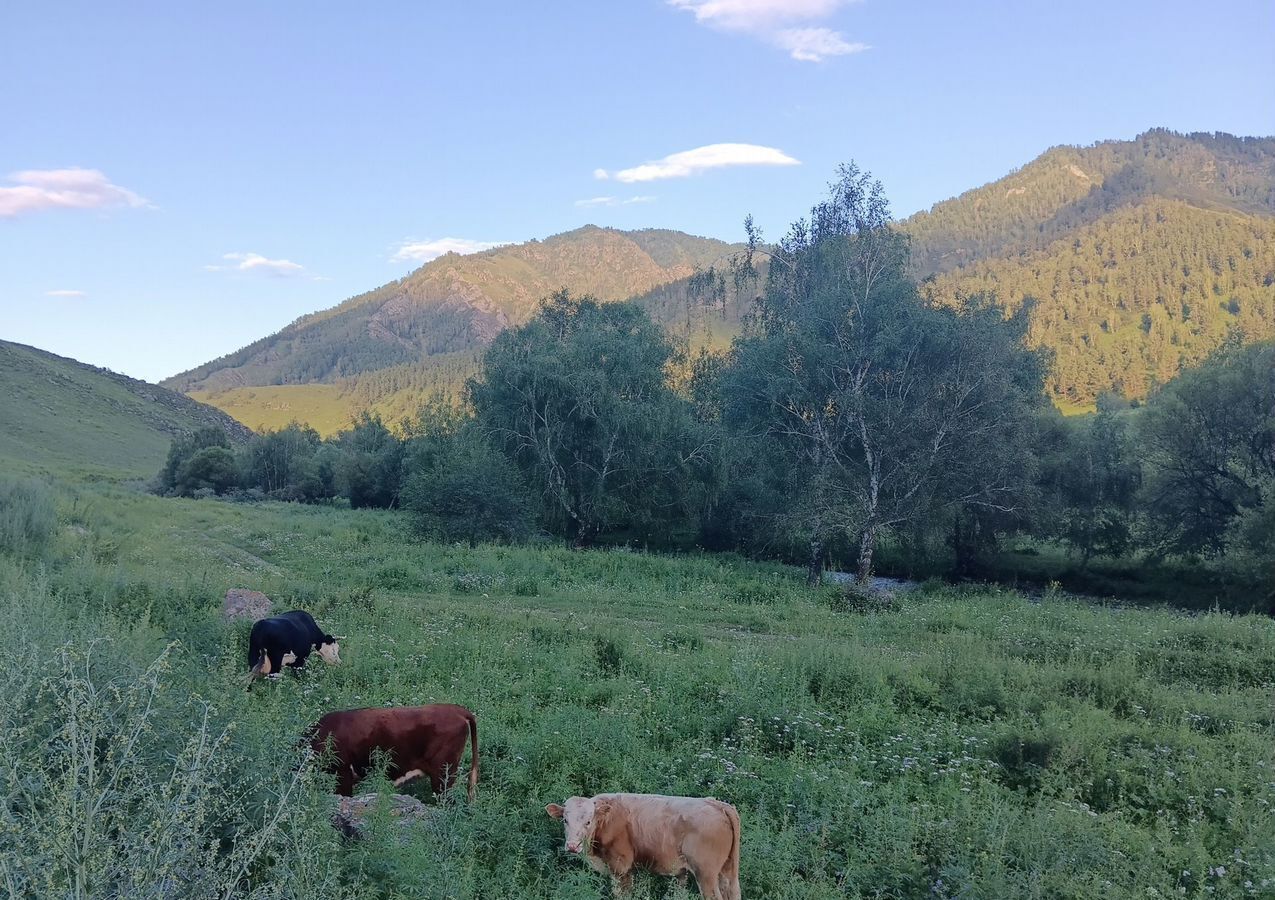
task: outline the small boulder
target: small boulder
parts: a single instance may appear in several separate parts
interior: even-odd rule
[[[332,818],[333,825],[346,837],[352,839],[361,838],[366,828],[367,819],[372,815],[378,801],[379,794],[373,793],[351,797],[339,797],[339,807]],[[389,815],[398,825],[406,827],[427,820],[432,811],[421,801],[411,796],[396,793],[389,796]]]
[[[272,608],[272,603],[266,595],[260,592],[246,589],[229,589],[226,594],[223,603],[223,616],[226,621],[233,621],[239,619],[246,619],[253,622],[269,616]]]

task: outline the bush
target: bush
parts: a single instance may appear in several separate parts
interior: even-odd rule
[[[505,457],[472,432],[465,430],[451,439],[449,452],[436,454],[430,467],[412,472],[403,491],[404,506],[413,514],[415,527],[419,534],[447,541],[464,541],[474,547],[479,541],[496,540],[514,542],[526,539],[532,531],[531,506],[520,474]]]
[[[34,479],[17,479],[0,477],[0,551],[18,555],[37,554],[46,546],[55,529],[57,520],[52,491],[47,485]]]
[[[192,694],[180,644],[171,644],[146,666],[133,659],[151,635],[73,621],[45,592],[33,591],[0,607],[0,622],[10,639],[0,669],[5,689],[0,705],[0,810],[0,875],[12,897],[172,897],[197,898],[288,896],[338,897],[345,895],[331,857],[336,845],[307,766],[292,772],[295,757],[244,747],[228,718]]]
[[[235,457],[232,451],[223,447],[207,447],[196,452],[179,467],[174,488],[177,493],[187,496],[201,495],[210,492],[214,494],[222,494],[237,484],[238,472]]]

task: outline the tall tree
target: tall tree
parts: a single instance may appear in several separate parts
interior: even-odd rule
[[[1228,531],[1239,522],[1263,522],[1275,483],[1275,344],[1267,343],[1240,349],[1234,340],[1200,367],[1182,374],[1149,399],[1141,420],[1140,436],[1147,451],[1146,501],[1156,524],[1155,549],[1161,552],[1220,552],[1225,548]]]
[[[962,505],[1012,506],[1021,481],[1008,446],[1026,451],[1030,414],[1043,401],[1043,360],[1023,347],[1026,317],[1005,318],[980,298],[968,298],[959,310],[927,305],[907,276],[908,240],[893,230],[882,186],[852,164],[841,168],[828,196],[771,251],[765,285],[745,334],[734,342],[721,386],[726,422],[783,446],[789,464],[790,526],[801,530],[809,547],[809,580],[818,582],[826,544],[839,531],[847,531],[858,546],[857,578],[867,580],[879,535],[941,508]],[[750,228],[749,254],[759,251],[758,235]]]
[[[590,297],[575,300],[564,290],[546,300],[538,314],[524,326],[501,333],[486,354],[481,377],[469,383],[470,398],[479,425],[512,458],[543,497],[546,523],[578,546],[590,544],[607,528],[668,518],[676,513],[687,471],[702,452],[697,447],[684,445],[690,410],[668,387],[665,369],[673,353],[666,337],[641,309],[628,303],[601,304]]]

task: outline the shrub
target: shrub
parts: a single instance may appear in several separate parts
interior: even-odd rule
[[[48,633],[33,635],[18,624],[26,610],[11,605],[0,613],[13,632],[0,671],[6,691],[0,702],[0,809],[6,810],[0,833],[0,874],[13,897],[265,897],[254,884],[270,885],[270,896],[287,896],[304,887],[307,896],[343,896],[335,866],[316,861],[326,843],[329,858],[336,840],[322,825],[308,767],[292,772],[292,760],[278,755],[264,764],[236,747],[233,726],[206,701],[169,696],[189,694],[178,665],[181,647],[173,643],[140,671],[115,639],[73,640],[54,650]],[[29,598],[56,615],[48,596]]]
[[[436,455],[430,466],[413,472],[403,490],[404,505],[413,514],[415,527],[419,534],[447,541],[466,541],[471,547],[485,540],[521,541],[531,534],[531,510],[525,487],[518,472],[508,460],[474,433],[463,432],[450,440],[449,453]]]
[[[57,520],[52,491],[47,485],[34,479],[16,479],[4,477],[0,479],[0,550],[16,555],[36,554],[46,546],[55,529]]]

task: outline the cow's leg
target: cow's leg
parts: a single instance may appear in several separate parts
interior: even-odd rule
[[[739,883],[736,877],[724,869],[718,880],[722,900],[740,900],[741,894]]]
[[[613,896],[619,898],[625,897],[630,893],[632,886],[632,875],[631,871],[627,871],[622,874],[618,875],[613,872],[611,877]]]
[[[723,900],[719,882],[720,871],[717,867],[695,866],[692,869],[701,897],[705,900]]]
[[[337,790],[338,794],[349,797],[353,795],[354,786],[358,779],[358,777],[352,762],[342,766],[339,770]]]

